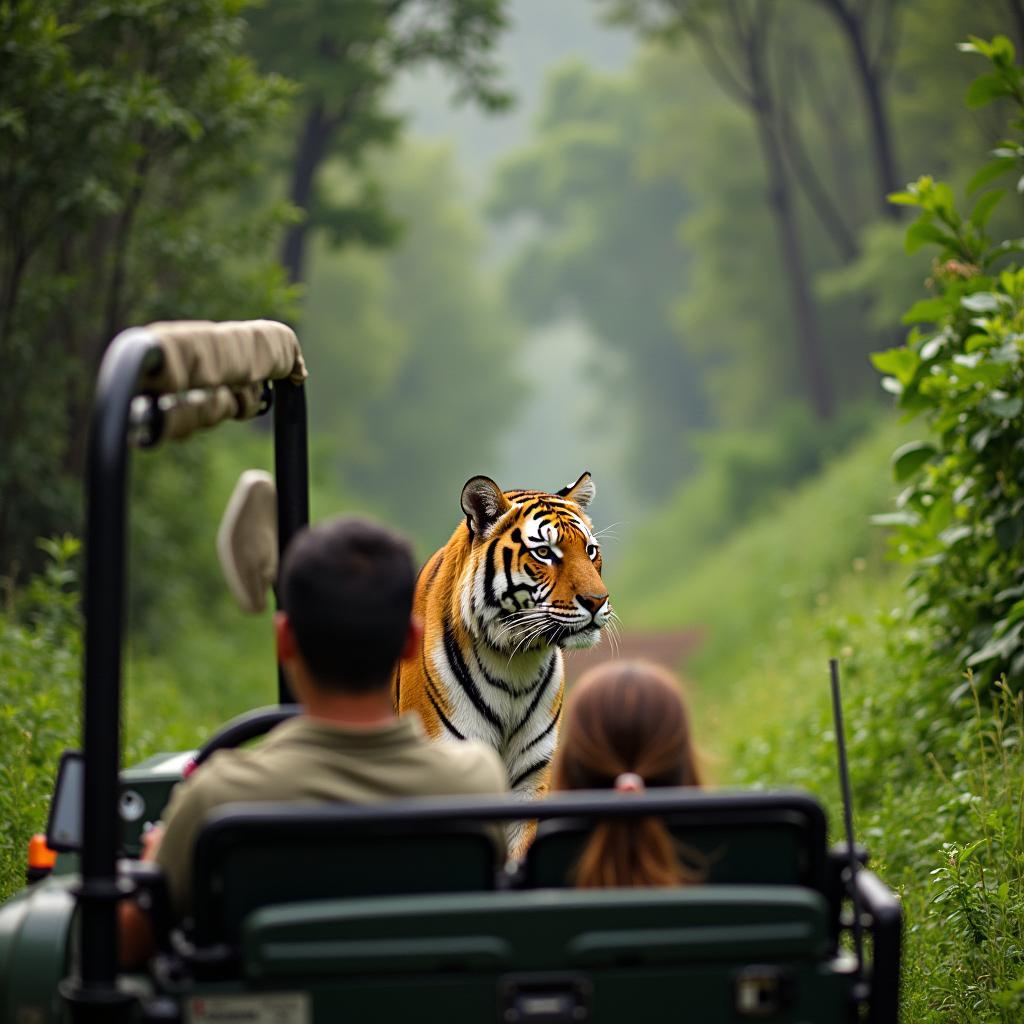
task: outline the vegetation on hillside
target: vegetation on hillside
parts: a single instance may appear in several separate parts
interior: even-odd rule
[[[704,649],[688,667],[699,727],[708,738],[713,773],[726,784],[805,787],[820,796],[830,811],[834,839],[842,839],[835,745],[828,691],[827,657],[841,657],[845,682],[846,720],[858,835],[873,852],[875,869],[901,893],[906,919],[903,1016],[917,1023],[1017,1021],[1024,1010],[1024,828],[1022,824],[1024,709],[1019,677],[1020,549],[1018,485],[1021,473],[1019,364],[1024,348],[1018,317],[1019,273],[1011,260],[1020,243],[990,238],[985,228],[1004,191],[977,197],[967,218],[957,214],[952,186],[924,177],[895,199],[920,207],[921,217],[907,230],[907,247],[939,246],[928,297],[910,308],[908,342],[875,358],[904,411],[922,415],[929,437],[910,441],[906,424],[892,459],[893,429],[862,442],[815,480],[701,558],[692,556],[689,575],[650,586],[653,576],[625,578],[635,613],[644,623],[703,622],[708,633]],[[1021,75],[1007,38],[975,39],[964,49],[988,58],[992,68],[967,93],[971,101],[1008,99],[1011,137],[970,183],[974,192],[1009,172],[1018,177]],[[879,549],[884,525],[898,527],[892,548],[909,569],[884,568]],[[874,541],[867,520],[898,487],[897,512],[877,515]],[[648,541],[663,542],[671,521],[669,508]],[[682,529],[685,509],[677,507],[674,522]]]
[[[913,567],[909,588],[913,615],[924,625],[938,667],[969,668],[986,684],[1003,675],[1017,689],[1024,678],[1024,480],[1021,439],[1024,422],[1024,270],[1011,258],[1024,250],[1024,239],[991,237],[989,221],[1009,190],[988,187],[1011,176],[1019,193],[1024,169],[1024,76],[1009,38],[998,36],[990,42],[974,38],[961,48],[988,59],[990,69],[973,83],[966,97],[972,107],[1005,101],[1013,107],[1007,136],[967,186],[975,194],[969,213],[959,213],[951,186],[925,175],[890,199],[919,210],[919,217],[907,232],[907,248],[937,245],[930,296],[916,303],[903,319],[913,325],[905,344],[873,356],[876,367],[887,374],[883,382],[909,417],[923,416],[931,437],[903,446],[893,458],[897,478],[908,483],[887,521],[898,528],[893,542],[899,555]]]

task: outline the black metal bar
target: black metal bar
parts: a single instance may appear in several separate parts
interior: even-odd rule
[[[225,805],[210,812],[208,822],[226,816],[279,821],[286,830],[289,823],[321,822],[342,829],[350,827],[356,831],[369,827],[446,822],[455,820],[481,822],[582,817],[597,819],[642,817],[657,814],[692,814],[697,821],[747,821],[750,813],[798,814],[807,818],[813,829],[814,841],[825,846],[826,820],[820,804],[806,793],[792,791],[722,792],[707,793],[691,788],[649,789],[642,793],[622,794],[607,790],[560,792],[541,800],[525,802],[510,793],[476,797],[454,796],[395,800],[376,804],[310,804],[247,802]]]
[[[849,890],[854,909],[853,922],[854,947],[859,969],[863,975],[864,963],[860,895],[856,880],[859,865],[857,861],[852,818],[852,799],[846,752],[844,725],[842,712],[838,660],[832,657],[829,662],[834,722],[838,755],[838,762],[847,848],[847,867],[849,874]]]
[[[83,727],[84,771],[83,822],[87,823],[82,851],[82,880],[78,891],[81,960],[80,975],[64,988],[75,1021],[118,1018],[128,1012],[132,1001],[116,988],[118,961],[117,903],[123,894],[118,884],[116,865],[120,834],[116,802],[120,754],[121,649],[125,600],[129,410],[142,373],[157,367],[163,355],[153,335],[141,328],[119,334],[106,352],[99,375],[90,430],[86,516],[84,712]]]
[[[898,1024],[901,965],[902,927],[902,907],[888,887],[871,871],[861,870],[857,872],[856,884],[857,892],[869,919],[869,929],[872,939],[872,963],[868,1021],[872,1024]]]
[[[309,509],[308,441],[306,402],[304,386],[287,380],[274,381],[275,474],[277,493],[279,564],[292,537],[309,522]],[[278,698],[280,705],[293,703],[294,699],[282,669],[278,666]]]

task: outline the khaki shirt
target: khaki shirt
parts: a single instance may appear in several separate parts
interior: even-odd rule
[[[257,747],[219,751],[188,779],[176,787],[164,817],[165,830],[155,858],[167,877],[173,907],[180,916],[190,911],[191,883],[195,841],[201,825],[213,807],[240,801],[370,803],[388,799],[435,795],[486,794],[507,790],[505,767],[492,749],[478,742],[436,743],[427,739],[418,716],[406,714],[380,727],[342,726],[300,715],[275,727]]]

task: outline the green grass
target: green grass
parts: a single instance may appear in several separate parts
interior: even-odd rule
[[[778,502],[776,507],[701,557],[680,565],[674,562],[672,549],[660,551],[661,578],[650,575],[641,583],[624,579],[625,589],[613,582],[616,606],[626,628],[700,627],[706,632],[705,642],[689,669],[699,678],[707,677],[710,686],[728,686],[731,674],[750,669],[764,656],[772,657],[779,629],[784,630],[792,616],[829,598],[830,588],[857,565],[874,573],[882,572],[884,537],[868,521],[871,514],[888,509],[894,488],[887,470],[890,452],[908,435],[906,429],[887,422],[832,465],[827,473],[812,479]],[[678,522],[676,531],[685,536],[686,521]],[[649,552],[634,553],[640,561],[649,560]]]

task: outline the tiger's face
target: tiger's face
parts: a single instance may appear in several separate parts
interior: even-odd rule
[[[601,577],[602,557],[599,542],[584,511],[596,492],[588,472],[556,494],[525,490],[503,491],[488,477],[474,477],[463,488],[462,504],[470,537],[470,551],[459,596],[462,618],[468,630],[492,647],[511,656],[551,645],[563,648],[585,648],[595,645],[613,614],[607,590]]]

